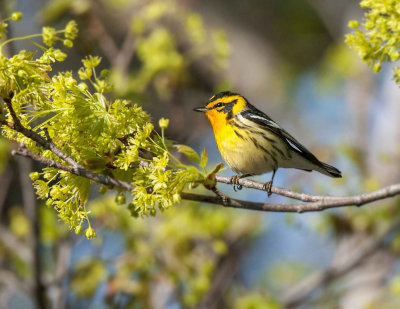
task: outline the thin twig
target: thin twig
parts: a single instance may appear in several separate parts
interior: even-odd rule
[[[69,172],[78,176],[81,176],[94,181],[108,186],[120,188],[128,190],[134,189],[130,183],[112,178],[111,177],[95,173],[92,172],[80,166],[76,168],[71,167],[63,164],[59,162],[42,157],[34,153],[29,150],[23,145],[17,150],[13,150],[12,153],[14,155],[18,155],[30,158],[46,166],[55,168]]]
[[[9,111],[14,123],[4,123],[12,129],[23,134],[25,136],[29,138],[37,143],[45,149],[50,150],[60,158],[75,168],[80,167],[78,163],[65,153],[58,148],[57,148],[55,144],[47,140],[40,135],[34,131],[24,127],[21,123],[14,110],[12,106],[12,98],[3,98]]]

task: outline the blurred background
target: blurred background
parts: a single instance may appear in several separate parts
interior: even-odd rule
[[[62,27],[72,18],[78,22],[80,34],[66,61],[56,69],[77,71],[83,58],[89,54],[102,56],[102,68],[109,68],[114,88],[113,96],[126,98],[143,105],[156,122],[160,117],[170,118],[168,137],[180,143],[188,144],[199,151],[207,147],[211,165],[221,161],[208,120],[191,110],[205,103],[214,93],[224,90],[239,92],[290,132],[322,160],[339,168],[343,174],[343,179],[333,180],[320,174],[291,170],[278,170],[274,185],[316,194],[349,195],[372,190],[400,181],[400,91],[392,79],[390,67],[384,67],[379,75],[374,75],[344,43],[348,20],[363,17],[357,0],[274,0],[260,1],[219,0],[0,0],[0,14],[2,18],[17,10],[25,14],[22,22],[10,24],[9,36],[20,36],[40,32],[43,25]],[[135,218],[115,203],[114,196],[93,195],[89,206],[98,238],[89,241],[67,229],[57,218],[56,212],[37,201],[28,174],[40,168],[25,158],[10,157],[10,150],[16,146],[0,137],[0,308],[216,308],[256,309],[261,308],[400,308],[399,246],[399,198],[382,201],[363,207],[294,215],[225,209],[218,206],[187,202],[149,218]],[[220,189],[229,196],[254,201],[267,201],[266,194],[248,188],[235,193],[231,186],[220,185]],[[9,55],[20,49],[36,50],[28,41],[9,45]],[[290,202],[284,198],[272,195],[268,202]],[[269,174],[254,178],[266,182]],[[223,174],[233,175],[227,168]]]

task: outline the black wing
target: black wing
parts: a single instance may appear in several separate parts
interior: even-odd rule
[[[318,165],[321,165],[321,162],[306,148],[292,136],[288,132],[283,129],[267,115],[262,112],[250,104],[248,104],[249,109],[242,112],[241,115],[245,118],[250,120],[262,126],[268,127],[272,132],[278,136],[287,143],[290,148],[300,154],[307,159],[312,162]]]

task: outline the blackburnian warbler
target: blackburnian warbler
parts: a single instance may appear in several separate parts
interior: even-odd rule
[[[238,94],[229,92],[221,92],[211,97],[205,107],[196,108],[193,110],[205,113],[212,126],[216,142],[222,157],[230,168],[239,175],[231,177],[232,184],[238,185],[239,178],[266,173],[272,171],[271,180],[264,184],[264,188],[270,196],[274,177],[278,168],[294,168],[304,170],[309,172],[314,170],[331,177],[341,177],[341,172],[334,167],[320,161],[307,149],[268,116],[250,104],[247,99]]]

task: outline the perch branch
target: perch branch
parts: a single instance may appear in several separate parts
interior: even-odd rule
[[[212,196],[183,192],[181,195],[182,199],[221,205],[227,207],[238,208],[261,211],[284,212],[298,212],[296,213],[321,211],[326,209],[350,206],[360,206],[395,196],[400,194],[400,183],[388,186],[372,192],[351,196],[322,196],[300,193],[277,187],[272,187],[272,193],[299,200],[304,203],[281,204],[277,203],[263,203],[246,201],[230,198],[224,195]],[[44,148],[51,151],[69,165],[52,160],[43,157],[32,152],[23,145],[20,146],[18,150],[14,150],[12,154],[28,157],[43,164],[43,165],[56,168],[80,176],[87,178],[97,183],[129,190],[133,189],[133,185],[128,182],[118,180],[106,175],[98,174],[86,169],[75,161],[74,159],[57,147],[45,132],[48,137],[44,138],[36,132],[23,126],[17,116],[12,106],[11,98],[3,98],[13,120],[13,124],[6,121],[1,121],[1,123],[31,139]],[[263,184],[258,182],[246,179],[240,179],[239,184],[245,187],[259,190],[263,190]],[[230,177],[216,176],[216,181],[220,183],[230,183]]]
[[[353,196],[335,197],[322,197],[317,202],[285,204],[267,203],[261,203],[229,198],[223,199],[217,196],[212,196],[183,192],[181,195],[182,199],[217,204],[227,207],[239,208],[253,210],[279,212],[298,212],[296,213],[321,211],[326,209],[350,206],[360,206],[398,195],[400,195],[400,184],[394,184],[371,192]],[[111,177],[94,173],[83,168],[75,169],[50,159],[45,158],[33,153],[25,147],[21,146],[18,150],[14,150],[12,154],[28,157],[46,166],[53,167],[69,172],[78,176],[82,176],[101,184],[109,185],[129,190],[133,189],[133,185],[127,182],[117,180]],[[292,191],[273,187],[278,192],[288,195],[293,193]]]

